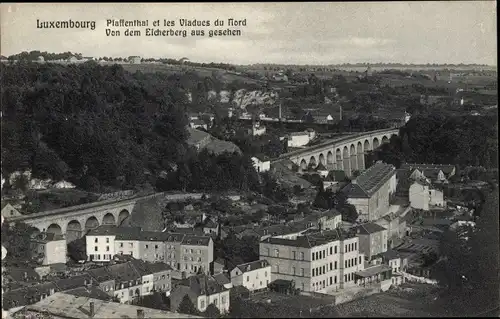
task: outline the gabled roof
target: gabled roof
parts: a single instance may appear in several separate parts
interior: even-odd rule
[[[187,278],[182,281],[181,284],[183,286],[189,287],[190,290],[198,296],[204,295],[208,296],[219,293],[223,291],[228,290],[224,286],[220,284],[216,281],[214,277],[203,274],[192,276]]]
[[[340,182],[345,180],[346,176],[345,172],[342,170],[331,170],[325,179],[327,181],[336,181]]]
[[[383,186],[395,173],[395,169],[393,165],[387,164],[379,161],[364,171],[354,180],[351,183],[344,187],[343,191],[346,192],[347,196],[351,198],[369,198]]]
[[[214,275],[214,279],[216,280],[218,284],[223,285],[231,283],[231,281],[229,277],[226,273],[221,273]]]
[[[362,234],[366,235],[367,234],[371,234],[386,230],[387,229],[383,227],[374,223],[366,223],[356,227],[356,230],[358,234]]]
[[[448,175],[453,172],[454,168],[455,170],[455,165],[447,164],[423,164],[407,163],[403,163],[400,168],[403,169],[409,170],[418,169],[422,170],[423,169],[429,169],[429,168],[442,170],[444,174]]]
[[[258,261],[253,261],[248,263],[240,264],[236,266],[242,273],[248,272],[263,268],[270,266],[270,265],[267,260],[256,260]]]

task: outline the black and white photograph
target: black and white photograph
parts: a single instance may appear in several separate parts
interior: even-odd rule
[[[500,317],[500,263],[498,138],[497,2],[479,1],[216,2],[138,3],[0,3],[0,18],[2,319],[212,318],[477,317]]]

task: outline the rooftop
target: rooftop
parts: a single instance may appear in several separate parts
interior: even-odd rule
[[[381,188],[395,173],[395,169],[393,165],[387,164],[379,161],[364,171],[354,180],[343,189],[347,194],[348,197],[353,198],[369,198]]]
[[[341,229],[337,229],[333,230],[323,231],[318,231],[314,233],[311,233],[298,236],[294,239],[287,239],[275,237],[271,237],[266,239],[261,242],[263,243],[268,243],[276,245],[309,248],[326,244],[332,242],[341,240],[345,240],[351,238],[356,237],[355,232],[351,231],[345,231]]]
[[[26,307],[26,310],[41,313],[45,313],[64,318],[89,318],[90,304],[92,302],[94,306],[94,318],[133,318],[137,316],[138,310],[142,310],[145,318],[202,318],[197,316],[183,314],[124,304],[106,301],[87,297],[83,297],[62,293],[57,293],[48,297],[33,305]]]
[[[376,233],[382,231],[386,230],[386,228],[374,223],[366,223],[356,227],[356,230],[358,234],[363,234],[363,235]]]
[[[364,277],[371,277],[384,272],[392,270],[392,268],[387,265],[383,264],[379,265],[377,265],[357,272],[355,273],[357,276]]]
[[[450,164],[425,164],[407,163],[403,163],[400,168],[403,169],[409,170],[418,169],[422,170],[423,169],[437,169],[442,170],[444,174],[448,175],[448,174],[452,173],[455,168],[455,166]]]
[[[270,266],[267,260],[257,260],[248,263],[240,264],[235,267],[239,268],[244,274],[244,272],[248,272],[259,269],[264,268]]]
[[[189,287],[191,291],[195,293],[198,296],[205,295],[209,296],[227,290],[224,286],[217,282],[215,278],[204,274],[200,274],[186,278],[181,283],[182,286]]]

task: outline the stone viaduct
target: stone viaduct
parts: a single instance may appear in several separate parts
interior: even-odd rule
[[[398,128],[385,129],[360,133],[334,139],[299,150],[284,154],[272,162],[278,162],[284,159],[288,159],[298,165],[300,169],[304,170],[311,166],[315,167],[321,162],[328,170],[344,170],[347,175],[351,176],[353,171],[365,169],[365,153],[375,149],[383,143],[389,142],[391,136],[400,134]]]
[[[133,209],[137,201],[156,197],[161,198],[167,201],[180,201],[192,198],[193,199],[199,199],[204,195],[200,193],[177,194],[158,193],[139,197],[133,197],[125,199],[113,199],[105,200],[48,211],[41,212],[28,215],[7,218],[7,222],[23,222],[35,228],[41,232],[49,232],[57,234],[65,235],[68,242],[72,241],[84,235],[90,230],[102,225],[119,225],[132,214]]]

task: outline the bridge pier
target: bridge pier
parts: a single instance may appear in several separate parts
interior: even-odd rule
[[[357,154],[357,160],[358,170],[360,170],[360,171],[365,169],[365,161],[364,156],[365,156],[364,152],[361,152]]]
[[[358,167],[357,158],[357,154],[351,154],[350,161],[351,172],[355,171],[359,169]]]

